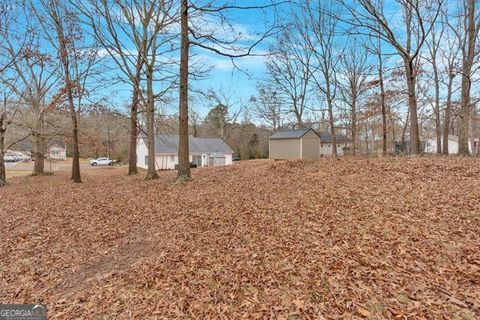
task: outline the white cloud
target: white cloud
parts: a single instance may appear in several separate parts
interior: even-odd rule
[[[217,54],[211,53],[203,53],[199,55],[199,58],[207,64],[213,67],[215,70],[220,71],[229,72],[234,71],[235,67],[247,72],[255,72],[264,67],[267,59],[266,55],[260,55],[250,56],[239,58],[234,58],[233,61],[229,57],[225,57]]]

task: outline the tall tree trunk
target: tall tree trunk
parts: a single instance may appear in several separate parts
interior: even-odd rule
[[[352,123],[351,127],[352,135],[352,155],[354,156],[356,155],[357,143],[357,102],[355,97],[352,101],[351,110],[351,119]]]
[[[328,110],[329,116],[330,132],[332,136],[332,155],[333,157],[337,157],[337,147],[336,132],[334,124],[333,104],[331,100],[329,98],[328,100]]]
[[[78,120],[77,115],[74,104],[72,91],[70,90],[69,94],[70,114],[72,122],[72,170],[71,179],[76,183],[80,183],[81,181],[80,164],[79,160],[80,156],[79,146],[78,127]]]
[[[448,155],[449,153],[449,143],[448,145],[450,131],[451,113],[451,105],[452,97],[453,83],[454,77],[455,76],[450,73],[447,88],[447,97],[444,117],[443,132],[443,154]]]
[[[467,156],[470,155],[469,146],[469,136],[470,114],[470,101],[471,79],[472,68],[475,52],[476,33],[475,18],[475,0],[468,0],[467,7],[467,19],[468,23],[467,38],[467,53],[463,57],[462,83],[461,86],[461,96],[459,132],[459,155]]]
[[[369,149],[369,145],[368,128],[368,124],[366,124],[365,129],[365,149],[366,153],[364,154],[369,155],[370,153]]]
[[[402,148],[402,152],[405,152],[410,153],[411,146],[406,149],[408,150],[403,150],[403,148],[405,145],[405,138],[407,130],[407,128],[409,123],[410,113],[410,109],[407,109],[407,114],[406,118],[405,123],[402,129],[401,142]]]
[[[137,153],[138,123],[138,100],[139,98],[138,87],[135,83],[132,93],[132,103],[130,111],[130,135],[129,158],[129,164],[128,175],[138,174],[137,161]]]
[[[7,182],[6,177],[6,171],[4,159],[5,145],[5,133],[6,131],[4,127],[4,122],[6,121],[4,115],[2,115],[4,114],[0,115],[0,187],[4,186]]]
[[[442,133],[440,113],[440,82],[437,68],[436,63],[436,59],[434,55],[432,58],[433,73],[434,71],[435,103],[434,111],[435,115],[435,126],[437,146],[436,151],[437,155],[442,153]]]
[[[146,73],[147,81],[147,104],[146,121],[147,137],[148,159],[147,172],[146,179],[149,180],[157,179],[158,175],[156,171],[155,146],[155,127],[154,123],[155,105],[153,90],[153,67],[148,64]]]
[[[303,122],[302,117],[300,114],[296,113],[295,115],[297,120],[297,129],[301,129],[306,127],[305,126]]]
[[[387,111],[386,104],[385,91],[383,73],[383,60],[380,48],[378,51],[379,66],[378,73],[379,71],[379,76],[381,100],[382,123],[382,154],[384,157],[387,156]]]
[[[78,123],[77,112],[75,107],[73,89],[74,84],[71,80],[70,73],[70,67],[68,53],[66,46],[66,41],[62,27],[58,21],[57,26],[57,33],[59,44],[59,53],[63,68],[64,76],[64,82],[65,82],[69,111],[72,123],[72,158],[72,165],[71,180],[76,183],[81,183],[80,165],[79,160],[80,155],[79,148],[78,127]]]
[[[46,151],[45,148],[45,139],[43,135],[44,121],[44,116],[40,109],[38,101],[32,101],[32,105],[34,112],[34,116],[36,120],[35,126],[32,133],[33,151],[35,160],[34,164],[33,175],[35,176],[44,174],[44,156]]]
[[[416,87],[416,77],[413,63],[412,59],[404,58],[406,72],[408,91],[408,101],[410,117],[410,153],[415,155],[419,155],[421,150],[420,149],[419,129],[418,120],[417,110]]]
[[[188,32],[188,9],[189,5],[188,0],[181,0],[181,50],[180,73],[179,120],[179,151],[178,153],[179,161],[177,181],[185,181],[191,179],[190,165],[189,160],[189,144],[188,121],[188,88],[189,66],[189,45],[190,45]]]
[[[35,176],[44,174],[44,166],[45,148],[44,137],[38,132],[36,131],[32,133],[34,156],[35,161],[34,162],[33,175]]]
[[[132,103],[130,113],[130,136],[129,159],[129,166],[128,175],[138,174],[137,161],[137,142],[139,130],[138,129],[138,109],[140,94],[140,80],[142,69],[143,61],[141,55],[138,55],[136,64],[135,77],[133,82],[132,95]]]
[[[441,126],[440,105],[440,83],[438,67],[437,62],[437,52],[440,45],[436,38],[436,33],[434,28],[432,26],[431,35],[431,45],[429,46],[429,50],[431,58],[431,62],[433,73],[434,89],[435,93],[434,98],[434,110],[435,122],[436,144],[436,153],[441,155],[442,151],[442,130]]]

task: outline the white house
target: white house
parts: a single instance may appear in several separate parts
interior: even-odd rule
[[[58,160],[65,161],[66,159],[66,143],[62,141],[53,141],[48,145],[47,152],[47,159],[52,160]]]
[[[459,140],[458,136],[450,135],[449,134],[448,141],[449,154],[458,154],[459,144],[458,140]],[[425,153],[436,153],[437,149],[437,141],[435,137],[426,140],[425,145]],[[473,144],[469,143],[469,151],[472,152],[472,145]],[[443,136],[441,140],[442,145],[443,147]]]
[[[333,151],[333,142],[332,135],[327,132],[319,132],[320,140],[320,156],[331,156]],[[337,154],[338,156],[342,156],[346,154],[351,147],[352,140],[341,134],[336,134]]]
[[[198,167],[217,166],[232,165],[233,150],[222,140],[217,138],[200,138],[189,136],[189,142],[190,162],[195,163]],[[156,170],[169,170],[174,169],[178,163],[178,157],[179,135],[157,135],[155,138],[155,154]],[[148,168],[148,156],[147,139],[144,135],[137,139],[137,165],[142,168]]]

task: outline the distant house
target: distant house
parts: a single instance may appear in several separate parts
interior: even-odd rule
[[[332,156],[332,136],[327,133],[318,133],[314,130],[310,128],[305,129],[285,130],[276,132],[270,136],[269,145],[269,158],[272,159],[317,159],[322,156]],[[348,150],[351,144],[351,140],[342,135],[337,135],[337,155],[344,155],[346,150]]]
[[[320,140],[320,152],[321,156],[331,156],[333,152],[333,141],[331,133],[323,132],[319,132]],[[350,149],[353,141],[344,135],[340,134],[336,134],[337,154],[339,156],[346,154]]]
[[[403,140],[401,140],[395,141],[395,153],[398,154],[411,154],[411,147],[410,138],[409,136],[405,136]],[[426,149],[427,139],[421,137],[419,140],[420,146],[420,153],[424,153]]]
[[[435,136],[431,138],[420,138],[420,153],[429,153],[433,154],[437,152],[437,141]],[[395,150],[397,154],[410,154],[410,139],[407,135],[403,141],[395,141]],[[453,135],[449,135],[448,140],[449,154],[458,154],[459,144],[459,140],[458,136]],[[475,142],[469,142],[469,150],[471,154],[475,148]],[[443,150],[443,136],[441,139],[442,147]]]
[[[66,143],[62,141],[53,141],[48,144],[47,151],[47,160],[56,160],[65,161],[66,159]]]
[[[318,159],[320,155],[320,137],[312,128],[305,129],[289,130],[278,131],[271,135],[269,141],[269,158],[278,160],[291,159]]]
[[[198,167],[217,166],[232,165],[232,160],[233,151],[223,140],[216,138],[200,138],[189,136],[189,142],[190,162],[195,163]],[[175,169],[178,164],[178,159],[179,135],[157,135],[155,138],[155,156],[156,170],[166,170]],[[137,140],[137,165],[142,168],[148,168],[148,157],[147,138],[144,135]]]
[[[448,138],[448,142],[449,154],[458,154],[459,144],[459,137],[454,135],[449,135]],[[426,139],[425,144],[425,148],[422,150],[426,153],[436,153],[437,149],[437,143],[436,136],[432,138]],[[472,143],[469,142],[469,148],[470,154],[472,151]],[[441,139],[442,147],[443,145],[443,136]]]

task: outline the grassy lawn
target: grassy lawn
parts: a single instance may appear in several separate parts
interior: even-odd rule
[[[230,167],[193,169],[194,180],[184,184],[175,184],[175,172],[161,172],[158,181],[144,181],[142,176],[126,176],[125,168],[83,169],[83,184],[70,183],[68,171],[45,177],[16,177],[10,180],[11,185],[0,190],[0,302],[5,303],[44,303],[48,305],[50,319],[173,319],[252,319],[256,318],[305,319],[406,319],[480,319],[480,163],[478,159],[431,157],[425,158],[357,159],[276,162],[266,161],[241,162]]]
[[[33,172],[29,171],[23,170],[10,171],[12,170],[7,170],[6,175],[7,175],[7,179],[9,179],[13,177],[16,177],[29,175]]]

